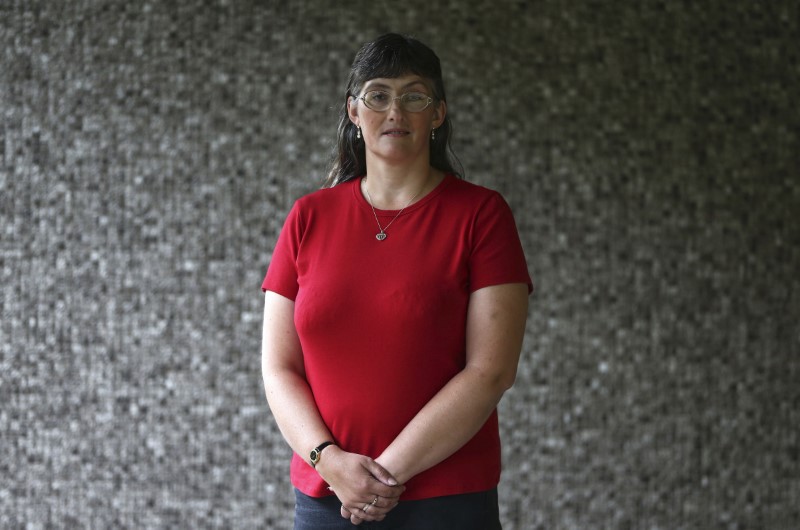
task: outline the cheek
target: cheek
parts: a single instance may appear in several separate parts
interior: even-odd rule
[[[362,129],[365,129],[369,131],[376,130],[380,128],[380,124],[381,122],[380,117],[374,116],[362,116],[361,123]]]

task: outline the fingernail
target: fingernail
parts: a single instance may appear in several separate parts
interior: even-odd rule
[[[396,480],[392,478],[389,478],[388,481],[389,484],[393,486],[398,484]]]

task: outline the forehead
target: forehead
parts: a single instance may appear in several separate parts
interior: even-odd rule
[[[416,75],[408,75],[394,78],[375,78],[368,81],[364,84],[364,90],[382,90],[401,91],[414,89],[418,90],[423,89],[430,89],[429,84],[426,79]]]

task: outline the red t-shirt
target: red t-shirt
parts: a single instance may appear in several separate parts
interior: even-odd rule
[[[465,364],[466,317],[470,293],[485,286],[519,282],[532,286],[513,216],[505,200],[496,192],[448,175],[429,195],[405,209],[386,230],[386,240],[375,240],[379,230],[371,208],[361,193],[358,179],[309,194],[297,201],[286,219],[261,288],[295,300],[295,323],[302,347],[307,379],[321,415],[338,445],[347,451],[377,457],[421,409]],[[410,479],[403,497],[408,500],[488,490],[498,485],[501,466],[497,415],[496,410],[477,434],[450,458]],[[292,484],[307,495],[319,497],[330,494],[318,473],[302,458],[294,454],[291,466]],[[398,212],[376,210],[384,228]]]

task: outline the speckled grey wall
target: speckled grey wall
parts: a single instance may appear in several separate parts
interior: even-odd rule
[[[438,50],[445,67],[458,151],[470,179],[503,191],[515,212],[537,286],[517,384],[501,403],[506,465],[499,495],[506,529],[616,529],[797,528],[800,524],[800,197],[797,92],[800,70],[797,2],[591,2],[466,0],[458,2],[351,3],[196,0],[161,2],[7,0],[0,3],[0,435],[0,526],[4,528],[287,528],[292,508],[286,448],[263,400],[259,371],[261,280],[283,218],[294,199],[316,187],[325,171],[347,67],[359,44],[387,30],[412,32]]]

